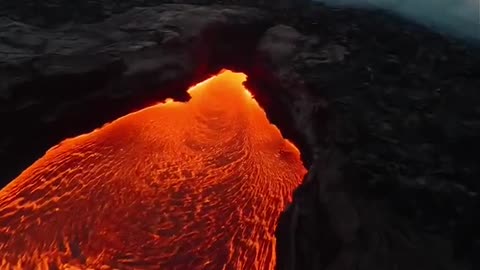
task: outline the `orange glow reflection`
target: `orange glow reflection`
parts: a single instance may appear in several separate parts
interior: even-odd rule
[[[278,129],[269,123],[264,112],[242,84],[246,78],[244,74],[226,71],[189,89],[191,100],[185,104],[171,99],[120,118],[105,126],[90,133],[66,140],[50,150],[0,192],[0,269],[187,269],[273,269],[275,261],[275,241],[274,232],[279,215],[289,202],[293,191],[299,184],[306,171],[300,160],[300,153],[291,143],[283,139]]]

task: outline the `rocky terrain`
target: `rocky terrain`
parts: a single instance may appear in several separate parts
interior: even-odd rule
[[[18,20],[36,25],[47,27],[57,26],[66,22],[91,23],[106,19],[112,15],[122,13],[134,7],[143,6],[156,6],[163,3],[176,4],[185,4],[208,5],[214,4],[231,5],[237,5],[255,7],[272,10],[279,10],[300,9],[307,6],[310,0],[299,0],[295,1],[287,0],[133,0],[92,0],[88,1],[78,0],[67,1],[61,0],[28,1],[22,0],[17,1],[13,0],[6,0],[0,3],[0,16],[6,16]]]
[[[16,9],[12,6],[1,7],[0,30],[0,120],[3,125],[0,140],[1,181],[4,185],[51,146],[63,139],[93,129],[126,113],[169,97],[184,100],[186,87],[223,67],[246,72],[249,77],[249,86],[271,120],[300,147],[309,174],[295,194],[294,202],[282,217],[278,230],[278,269],[478,269],[480,249],[479,220],[479,177],[478,158],[480,129],[479,54],[476,49],[438,35],[382,12],[327,8],[323,6],[310,6],[308,10],[279,8],[261,9],[233,6],[158,5],[146,8],[130,8],[136,5],[152,4],[156,1],[129,1],[123,8],[108,6],[109,1],[70,1],[71,5],[101,5],[98,16],[84,8],[74,8],[51,1],[39,1],[37,7]],[[31,10],[47,7],[65,12],[42,12],[43,16],[31,16]],[[66,17],[58,18],[48,15],[56,13]]]
[[[441,38],[426,33],[404,30],[402,35],[395,36],[385,31],[369,38],[361,34],[365,29],[375,30],[360,23],[351,28],[326,31],[324,40],[318,38],[314,31],[306,31],[302,34],[292,28],[284,26],[272,32],[277,47],[279,40],[297,49],[290,52],[288,65],[277,65],[279,77],[288,82],[296,73],[299,83],[289,87],[295,89],[306,88],[310,94],[306,103],[316,105],[317,116],[313,117],[316,142],[327,146],[324,154],[321,149],[318,161],[311,166],[307,183],[297,191],[297,203],[290,208],[284,224],[289,224],[278,236],[290,235],[287,230],[301,231],[293,241],[290,237],[283,242],[294,241],[295,251],[289,250],[281,258],[288,258],[282,265],[291,264],[290,257],[298,258],[292,263],[299,269],[321,269],[326,264],[333,269],[462,269],[461,259],[474,260],[478,251],[478,233],[475,228],[478,223],[478,173],[476,152],[479,148],[477,140],[479,132],[478,116],[478,61],[459,45],[445,43]],[[327,245],[312,251],[312,246],[325,241],[339,245]],[[315,123],[324,115],[328,115],[326,131],[323,123]],[[279,54],[271,54],[274,64]],[[317,25],[324,25],[328,23],[320,20]],[[329,219],[330,226],[324,224]],[[438,47],[442,42],[445,47]]]

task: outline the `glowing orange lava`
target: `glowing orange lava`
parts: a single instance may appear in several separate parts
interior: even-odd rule
[[[278,129],[269,123],[264,112],[242,84],[246,78],[244,74],[226,71],[189,89],[191,100],[186,103],[170,100],[128,115],[88,134],[66,140],[50,150],[0,192],[0,269],[273,269],[275,261],[275,242],[274,231],[278,217],[287,204],[306,171],[301,162],[299,151],[290,143],[283,139]]]

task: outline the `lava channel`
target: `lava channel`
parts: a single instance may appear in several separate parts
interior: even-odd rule
[[[299,151],[283,137],[278,129],[269,123],[265,113],[243,85],[247,75],[228,71],[223,72],[189,89],[190,101],[185,103],[170,100],[122,117],[88,134],[65,140],[53,148],[0,191],[0,269],[249,269],[273,269],[275,264],[275,229],[279,215],[289,202],[293,191],[300,183],[306,171],[302,164]]]

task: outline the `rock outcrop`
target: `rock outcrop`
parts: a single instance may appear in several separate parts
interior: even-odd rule
[[[475,160],[457,152],[466,141],[475,150],[477,145],[471,136],[478,136],[480,130],[468,124],[477,121],[479,116],[474,104],[480,101],[474,89],[478,81],[471,75],[478,60],[463,58],[469,53],[445,41],[442,51],[424,51],[418,40],[427,37],[404,29],[404,36],[399,36],[404,48],[383,47],[383,42],[368,43],[351,34],[342,35],[344,40],[327,39],[312,33],[302,34],[290,26],[279,25],[267,30],[257,49],[258,61],[250,82],[260,88],[273,89],[281,98],[267,98],[263,104],[276,104],[268,108],[274,120],[289,117],[293,127],[302,134],[297,142],[308,157],[309,173],[295,195],[294,202],[282,218],[277,232],[279,269],[475,269],[475,256],[466,258],[458,255],[468,249],[469,255],[478,252],[478,236],[474,236],[473,226],[479,222],[475,209],[478,198],[478,187],[474,180],[478,172],[473,166]],[[451,61],[448,57],[459,59],[456,72],[440,75],[448,69],[443,63]],[[457,119],[449,124],[437,122],[441,117]],[[457,104],[441,101],[443,95],[451,97]],[[292,108],[289,112],[281,111],[272,107]],[[430,42],[442,40],[432,34]],[[462,172],[466,166],[470,167],[468,176]],[[463,85],[461,91],[453,82]],[[282,130],[289,130],[278,121]],[[437,66],[429,65],[429,61],[436,62]],[[408,116],[415,115],[412,123]],[[361,31],[354,28],[345,31]],[[361,51],[357,46],[365,46]]]
[[[291,120],[303,141],[299,141],[301,149],[310,149],[312,160],[307,160],[310,166],[308,174],[302,187],[297,190],[294,202],[282,218],[277,235],[278,239],[279,269],[469,269],[454,259],[453,244],[448,238],[426,232],[421,232],[411,223],[415,221],[400,218],[391,212],[389,203],[403,203],[396,198],[366,199],[365,194],[355,189],[360,180],[359,175],[352,176],[350,170],[355,170],[352,163],[357,162],[356,155],[350,156],[353,151],[341,149],[342,143],[349,143],[352,137],[342,138],[343,134],[336,134],[341,130],[337,125],[354,125],[341,117],[345,115],[337,108],[331,108],[332,97],[325,93],[321,93],[322,89],[307,88],[308,83],[316,83],[302,71],[312,65],[323,66],[347,65],[351,54],[346,47],[338,44],[326,44],[315,50],[309,48],[316,39],[301,34],[291,27],[280,25],[267,30],[258,47],[259,62],[255,67],[263,67],[250,79],[263,87],[275,88],[282,98],[276,104],[290,109]],[[454,201],[460,197],[468,199],[469,193],[453,195],[455,187],[438,190],[430,189],[431,196],[443,195]],[[411,196],[419,187],[397,182],[404,196]],[[418,203],[416,211],[436,211]],[[394,144],[395,138],[387,141]],[[352,145],[353,149],[363,147]],[[443,185],[457,185],[451,182]],[[325,133],[326,129],[335,133]],[[442,193],[447,191],[451,196]],[[370,185],[365,183],[363,188]]]

